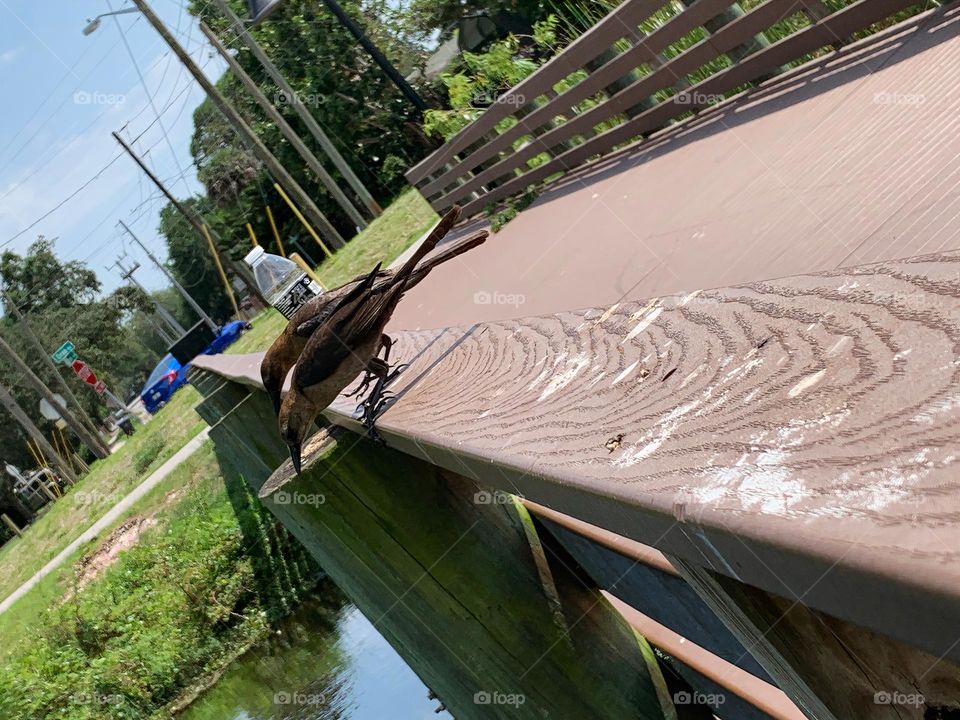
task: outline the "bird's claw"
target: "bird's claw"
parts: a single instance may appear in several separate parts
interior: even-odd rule
[[[404,363],[399,365],[398,365],[387,375],[386,380],[386,384],[390,384],[405,370],[409,367],[410,364]]]
[[[355,390],[344,395],[344,397],[352,397],[361,394],[367,390],[374,375],[368,371],[367,371],[364,377]]]

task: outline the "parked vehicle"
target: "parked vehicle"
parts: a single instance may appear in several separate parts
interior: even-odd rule
[[[154,414],[169,401],[175,391],[187,383],[187,373],[191,364],[182,365],[173,355],[168,353],[155,368],[144,385],[140,396],[148,413]],[[212,355],[221,353],[251,327],[249,323],[244,321],[233,321],[224,325],[210,344],[200,354]]]
[[[182,366],[172,355],[167,354],[155,368],[147,380],[141,393],[141,398],[147,411],[154,414],[169,401],[175,391],[187,383],[186,370],[189,366]]]

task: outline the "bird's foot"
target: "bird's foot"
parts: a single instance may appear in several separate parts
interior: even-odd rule
[[[367,432],[368,438],[381,443],[386,444],[377,431],[375,425],[376,421],[379,417],[395,399],[394,394],[384,389],[388,378],[380,378],[367,398],[357,406],[357,411],[361,412],[360,419]]]
[[[370,383],[375,376],[371,373],[368,370],[361,382],[356,389],[351,392],[344,395],[347,398],[362,394],[369,388]]]
[[[403,363],[393,368],[391,372],[387,375],[386,380],[387,385],[391,384],[401,373],[409,367],[409,364]]]

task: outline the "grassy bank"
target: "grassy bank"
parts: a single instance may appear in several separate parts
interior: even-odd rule
[[[23,537],[11,540],[0,549],[0,599],[6,597],[59,553],[193,437],[203,429],[204,423],[192,409],[200,397],[193,388],[185,387],[145,426],[139,427],[135,435],[109,457],[93,464],[89,473],[85,476],[58,501],[48,506],[37,520],[27,528]]]
[[[325,287],[332,288],[344,284],[360,274],[367,273],[380,261],[386,267],[429,229],[438,220],[437,215],[417,191],[412,189],[403,194],[363,231],[315,269]],[[253,321],[253,328],[227,350],[230,354],[248,353],[266,349],[283,328],[286,321],[281,314],[272,309],[263,313]]]
[[[81,590],[74,589],[70,572],[53,575],[23,598],[22,612],[0,615],[0,716],[11,720],[51,718],[78,720],[113,718],[132,720],[162,717],[200,679],[222,668],[240,651],[266,636],[274,622],[291,611],[314,581],[315,571],[303,552],[252,495],[240,478],[230,476],[220,465],[208,441],[131,511],[151,523],[135,546],[123,553],[115,564]]]

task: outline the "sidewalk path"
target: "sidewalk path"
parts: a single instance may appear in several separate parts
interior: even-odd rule
[[[54,570],[83,544],[93,539],[101,532],[124,514],[135,503],[167,477],[171,472],[198,449],[208,436],[209,428],[205,429],[189,441],[133,490],[28,580],[0,603],[0,613],[4,612],[18,599],[31,589],[44,577]]]

